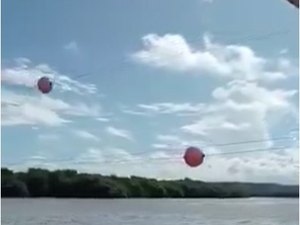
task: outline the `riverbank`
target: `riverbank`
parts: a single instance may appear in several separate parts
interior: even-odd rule
[[[132,176],[130,177],[104,176],[97,174],[93,174],[79,173],[74,170],[66,170],[50,171],[42,169],[30,169],[26,172],[14,172],[6,168],[1,168],[1,186],[2,198],[17,197],[35,197],[70,198],[241,198],[258,197],[299,198],[299,185],[286,185],[262,183],[221,182],[207,182],[188,179],[167,181]]]

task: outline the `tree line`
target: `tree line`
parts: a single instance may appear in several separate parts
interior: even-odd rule
[[[299,189],[297,185],[292,185],[288,186],[276,184],[236,183],[238,182],[209,182],[197,181],[186,178],[181,180],[159,180],[133,176],[128,177],[106,176],[95,174],[79,173],[75,170],[62,170],[50,171],[45,169],[35,168],[30,168],[25,172],[15,172],[7,168],[1,168],[1,187],[2,197],[44,197],[67,198],[229,198],[252,197],[299,197]]]

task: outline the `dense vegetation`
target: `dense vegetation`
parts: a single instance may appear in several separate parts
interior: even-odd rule
[[[206,198],[253,197],[299,197],[298,186],[286,186],[274,184],[233,183],[208,183],[200,181],[194,181],[189,179],[169,181],[160,181],[153,179],[148,179],[134,176],[128,177],[104,176],[100,175],[79,173],[74,170],[64,170],[50,171],[42,169],[31,168],[26,172],[14,172],[6,168],[1,168],[1,184],[2,197],[48,197],[81,198]]]

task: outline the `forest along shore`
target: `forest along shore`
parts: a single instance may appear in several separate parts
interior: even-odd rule
[[[50,171],[43,169],[31,168],[26,172],[15,172],[7,168],[1,168],[1,184],[2,198],[13,197],[42,197],[65,198],[235,198],[258,197],[288,197],[299,198],[299,185],[285,185],[265,183],[218,182],[207,182],[192,180],[187,178],[182,180],[174,180],[170,181],[145,178],[133,176],[129,177],[105,176],[94,174],[79,173],[75,170],[62,170]]]

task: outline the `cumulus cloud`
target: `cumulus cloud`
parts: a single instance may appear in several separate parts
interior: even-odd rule
[[[81,82],[77,81],[66,75],[61,74],[53,69],[47,64],[42,64],[34,65],[29,59],[25,58],[20,58],[15,60],[16,61],[16,65],[2,69],[1,74],[1,79],[3,84],[21,86],[26,87],[31,89],[36,87],[37,80],[41,77],[46,76],[54,81],[54,89],[58,91],[65,92],[73,92],[80,95],[95,94],[97,91],[96,86],[92,84],[85,84]]]
[[[111,135],[119,137],[132,141],[134,140],[132,135],[131,132],[123,129],[118,128],[111,126],[110,126],[106,128],[106,132],[110,134]]]
[[[198,74],[211,75],[226,78],[235,79],[272,81],[286,79],[291,73],[295,73],[298,71],[291,64],[289,60],[285,58],[280,58],[272,60],[259,56],[249,47],[241,45],[224,45],[212,42],[210,37],[208,35],[204,36],[203,46],[197,49],[188,44],[183,36],[176,34],[168,34],[161,36],[154,34],[148,34],[142,38],[144,48],[132,54],[132,58],[136,61],[153,67],[162,68],[173,71],[186,72],[197,72]],[[285,60],[285,66],[281,68],[281,62]]]
[[[224,105],[224,102],[237,110],[240,110],[248,108],[257,108],[257,110],[266,110],[277,111],[277,109],[284,109],[289,110],[295,114],[298,110],[290,100],[294,100],[298,93],[298,90],[288,90],[278,89],[272,90],[262,86],[259,86],[258,83],[235,80],[230,82],[225,85],[217,88],[212,92],[213,104],[201,103],[180,103],[168,102],[148,104],[138,104],[136,109],[123,111],[125,113],[130,113],[134,115],[150,115],[173,114],[180,116],[190,116],[207,114],[215,111]],[[226,126],[234,128],[228,123]]]
[[[280,89],[270,90],[256,84],[242,81],[233,81],[228,83],[225,87],[220,87],[215,89],[212,94],[214,101],[208,104],[210,110],[208,114],[203,116],[198,120],[186,125],[181,128],[184,132],[192,134],[206,136],[219,142],[231,142],[237,140],[249,140],[266,139],[270,138],[269,131],[269,118],[276,118],[277,121],[283,121],[287,115],[294,117],[294,120],[297,120],[298,110],[291,100],[297,94],[297,90],[284,90]]]
[[[253,143],[242,146],[233,146],[218,148],[219,151],[228,151],[243,148],[263,148],[270,147],[280,143],[272,141],[270,130],[279,125],[279,129],[286,132],[288,137],[288,127],[282,127],[282,123],[288,118],[297,126],[298,122],[298,108],[295,103],[297,97],[298,91],[294,90],[274,88],[273,89],[262,86],[255,82],[238,80],[234,80],[212,90],[211,100],[205,103],[155,103],[146,105],[142,104],[137,105],[139,112],[151,115],[160,115],[169,114],[175,116],[181,116],[185,114],[186,118],[181,120],[180,130],[184,133],[178,136],[160,135],[152,147],[159,149],[173,149],[176,145],[178,149],[182,149],[188,145],[194,145],[203,146],[203,143],[218,144],[247,141],[252,140],[270,140],[268,141]]]

